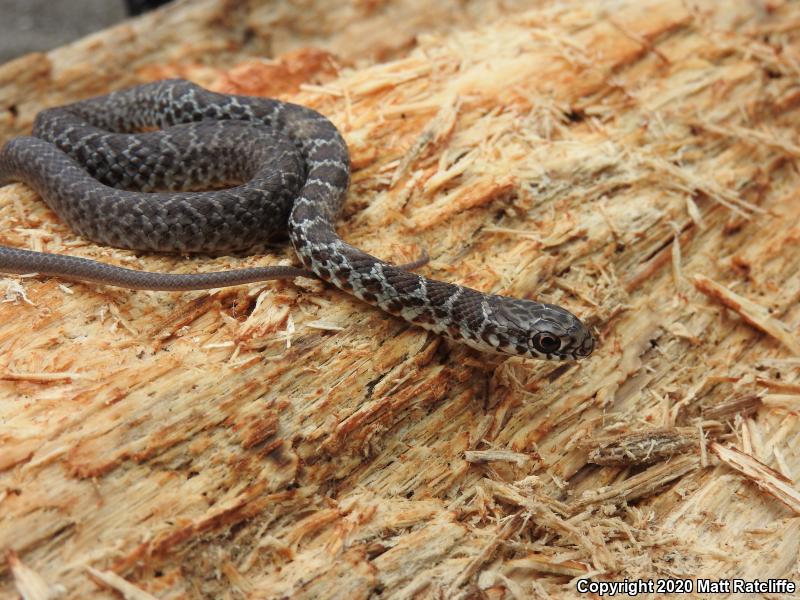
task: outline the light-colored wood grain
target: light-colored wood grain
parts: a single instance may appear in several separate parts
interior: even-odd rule
[[[643,0],[618,2],[562,0],[527,11],[490,12],[479,22],[456,21],[396,46],[390,22],[406,33],[434,3],[357,2],[321,20],[328,2],[309,3],[307,20],[279,19],[271,38],[274,61],[247,59],[268,38],[219,40],[218,31],[266,30],[274,3],[181,3],[162,19],[126,24],[134,41],[121,47],[132,73],[120,77],[120,61],[93,87],[80,87],[95,67],[85,56],[87,40],[70,49],[0,67],[0,97],[20,103],[6,131],[20,131],[39,106],[151,77],[180,73],[217,90],[279,95],[322,111],[340,127],[353,153],[353,182],[338,230],[350,242],[390,261],[409,261],[426,248],[433,259],[423,273],[481,289],[564,304],[592,324],[600,343],[592,359],[574,365],[485,356],[441,340],[315,281],[271,282],[208,292],[137,292],[33,278],[4,278],[0,322],[0,545],[9,559],[0,569],[0,596],[26,585],[76,598],[108,597],[112,590],[161,598],[577,598],[576,578],[799,578],[800,527],[794,510],[799,462],[800,357],[793,355],[800,319],[800,208],[797,169],[800,37],[800,4],[789,2]],[[288,249],[249,258],[144,256],[96,246],[72,234],[21,184],[0,189],[0,243],[75,254],[153,270],[197,271],[291,260]],[[678,453],[664,452],[651,464],[593,465],[591,452],[616,440],[650,462],[649,445],[681,434],[694,440]],[[112,56],[108,31],[93,41]],[[198,38],[167,33],[187,26]],[[133,42],[159,39],[158,48]]]

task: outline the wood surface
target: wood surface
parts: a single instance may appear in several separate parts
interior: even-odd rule
[[[800,3],[783,1],[579,0],[520,3],[324,2],[292,3],[201,0],[177,4],[48,54],[28,56],[0,67],[0,135],[23,133],[39,108],[160,77],[180,75],[219,91],[277,96],[314,107],[339,125],[352,151],[353,181],[337,230],[351,243],[393,262],[410,261],[426,249],[433,259],[420,273],[487,291],[563,304],[590,323],[600,343],[591,359],[578,363],[542,362],[481,354],[438,338],[317,281],[301,279],[190,293],[136,292],[34,277],[0,278],[0,591],[0,598],[577,598],[576,580],[687,578],[787,578],[799,582],[800,506],[795,480],[800,469],[800,247],[798,106],[800,102]],[[90,257],[142,269],[187,272],[294,261],[287,246],[252,257],[183,257],[144,255],[98,246],[71,233],[24,184],[0,187],[0,244]]]

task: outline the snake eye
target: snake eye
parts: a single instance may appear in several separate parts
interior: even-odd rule
[[[535,335],[532,339],[533,346],[536,350],[545,354],[551,354],[557,352],[561,346],[561,342],[559,338],[552,334],[543,332]]]

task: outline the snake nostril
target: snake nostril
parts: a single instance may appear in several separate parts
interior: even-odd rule
[[[580,354],[582,356],[589,356],[593,352],[595,345],[595,340],[591,335],[587,335],[582,344],[581,343]]]

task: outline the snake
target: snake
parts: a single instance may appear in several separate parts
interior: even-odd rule
[[[393,265],[347,243],[336,233],[335,222],[346,195],[351,174],[348,146],[333,122],[308,107],[268,98],[217,93],[185,80],[173,79],[147,83],[41,111],[36,115],[31,135],[10,139],[0,151],[0,185],[21,181],[31,187],[72,230],[93,242],[137,251],[225,255],[250,250],[275,237],[288,237],[303,267],[277,265],[188,274],[138,271],[80,257],[0,246],[0,273],[29,273],[133,289],[176,291],[217,288],[265,280],[313,275],[382,310],[435,333],[481,351],[539,359],[572,360],[588,357],[596,345],[590,330],[574,314],[561,306],[482,292],[464,286],[423,277],[412,270],[425,260],[409,265]]]

